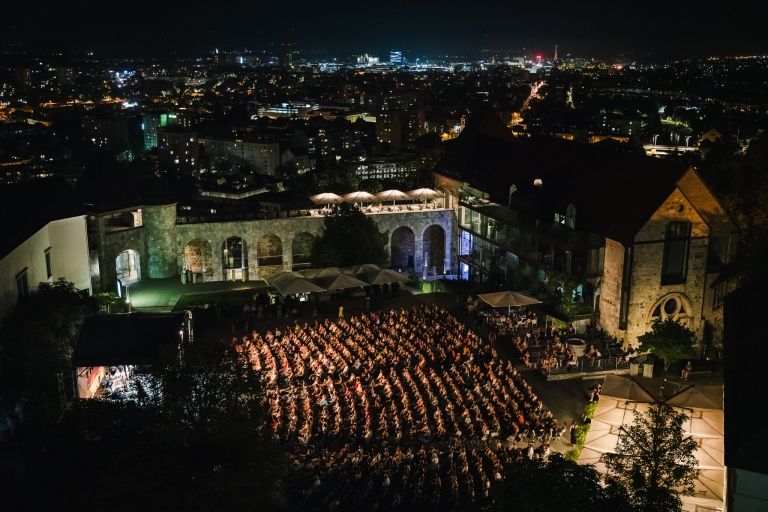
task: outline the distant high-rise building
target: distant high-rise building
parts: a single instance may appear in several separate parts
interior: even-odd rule
[[[83,116],[83,127],[92,144],[99,148],[107,150],[116,155],[128,151],[137,152],[143,146],[142,141],[143,135],[140,131],[140,118],[132,113],[124,112],[93,112]]]
[[[425,126],[426,122],[424,109],[420,108],[410,108],[403,110],[384,110],[377,115],[376,128],[377,137],[380,142],[389,143],[393,149],[407,148],[411,148],[416,144],[416,139],[425,134]]]
[[[555,44],[554,49],[554,62],[557,62],[558,60],[558,46],[559,45]]]
[[[404,64],[402,52],[403,51],[393,50],[391,51],[390,52],[390,56],[389,61],[391,65],[396,66],[401,66]]]
[[[281,156],[279,142],[272,140],[249,140],[208,137],[200,137],[199,142],[206,155],[211,159],[217,161],[225,160],[235,166],[246,165],[250,166],[256,171],[262,174],[273,175],[280,164]]]
[[[158,160],[162,169],[167,170],[172,170],[182,173],[191,173],[197,170],[199,165],[199,144],[196,132],[178,128],[174,129],[160,128],[157,133]]]
[[[372,56],[368,54],[365,54],[356,56],[356,64],[364,66],[374,66],[379,64],[379,57]]]
[[[145,113],[142,117],[141,127],[143,134],[144,150],[148,151],[158,146],[158,130],[161,126],[161,122],[160,118],[161,114],[157,113]]]

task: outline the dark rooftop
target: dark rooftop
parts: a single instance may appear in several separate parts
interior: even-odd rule
[[[53,220],[61,219],[83,214],[83,210],[75,199],[73,192],[69,186],[63,179],[55,178],[45,179],[0,186],[0,215],[3,221],[0,225],[0,258],[4,257],[36,232]]]
[[[150,313],[128,313],[130,314],[98,315],[90,317],[83,325],[72,358],[74,367],[119,365],[126,364],[150,364],[166,361],[174,356],[179,339],[179,332],[183,319],[183,313],[160,314]]]
[[[536,218],[552,219],[555,212],[564,214],[570,203],[576,208],[576,228],[606,236],[624,243],[630,243],[639,229],[674,189],[677,182],[689,168],[685,164],[647,157],[634,151],[630,145],[583,144],[551,138],[508,138],[491,122],[484,120],[479,126],[468,125],[458,138],[444,144],[445,152],[436,172],[461,179],[474,187],[489,193],[494,201]],[[511,184],[517,188],[513,195],[509,195]],[[533,185],[536,179],[541,179],[541,186]]]

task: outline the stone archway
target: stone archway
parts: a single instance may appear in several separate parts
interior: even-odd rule
[[[121,252],[116,258],[115,262],[116,276],[124,285],[134,283],[140,281],[141,277],[141,269],[139,253],[136,250],[128,249]]]
[[[247,280],[248,256],[247,248],[245,240],[238,236],[233,236],[226,239],[222,246],[222,270],[225,281],[238,280]]]
[[[444,273],[446,254],[445,255],[446,241],[445,230],[439,224],[433,224],[426,228],[423,234],[423,257],[424,265],[428,267],[430,273],[434,271],[435,273],[440,274]]]
[[[414,271],[416,249],[415,234],[409,227],[401,226],[394,230],[391,236],[390,253],[390,261],[393,268]]]
[[[283,260],[283,251],[281,238],[273,234],[267,234],[260,238],[257,243],[257,261],[259,267],[268,266],[282,266]]]
[[[292,255],[292,260],[293,266],[305,266],[311,264],[311,254],[313,245],[317,237],[307,232],[300,232],[295,235],[291,243]]]
[[[195,239],[185,245],[184,250],[184,269],[196,274],[211,274],[213,270],[212,266],[213,258],[213,254],[211,244],[207,240]]]

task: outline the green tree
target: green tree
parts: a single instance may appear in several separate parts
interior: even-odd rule
[[[548,512],[554,510],[569,512],[595,512],[599,511],[622,512],[632,510],[627,491],[614,480],[610,479],[603,484],[599,474],[592,465],[581,465],[566,459],[558,453],[554,453],[545,461],[534,461],[526,459],[518,462],[507,469],[502,483],[493,487],[493,511],[504,512],[512,510],[519,510]]]
[[[356,172],[356,167],[353,162],[341,161],[335,162],[325,162],[315,170],[317,185],[320,191],[334,191],[338,193],[345,193],[357,190],[358,186],[358,180]]]
[[[325,217],[323,232],[314,242],[311,258],[313,266],[319,268],[331,266],[346,266],[369,263],[382,264],[386,259],[385,244],[387,239],[386,234],[381,233],[373,220],[359,209],[347,203],[333,206],[331,213]]]
[[[609,474],[628,489],[632,503],[638,511],[669,512],[681,510],[682,505],[679,495],[691,495],[694,490],[694,484],[698,474],[695,455],[696,442],[684,432],[683,425],[689,418],[685,415],[662,403],[656,403],[645,413],[635,412],[634,424],[621,428],[616,452],[603,454],[602,461],[606,464]]]
[[[93,298],[96,302],[100,311],[104,313],[115,313],[122,312],[122,307],[119,306],[124,303],[121,298],[114,292],[99,292],[92,295]]]
[[[580,283],[576,278],[563,274],[558,273],[549,276],[545,284],[544,294],[541,298],[557,308],[571,319],[577,312],[578,304],[576,301],[575,293]]]
[[[657,355],[664,360],[665,370],[668,370],[670,365],[675,361],[690,356],[695,342],[695,333],[689,329],[675,319],[669,317],[663,320],[655,319],[652,325],[652,330],[638,337],[640,344],[640,350],[644,352],[651,352]]]
[[[52,283],[40,283],[37,290],[20,300],[15,310],[3,322],[0,340],[0,385],[6,397],[29,399],[31,414],[55,415],[71,395],[72,385],[71,358],[80,328],[85,319],[98,310],[96,301],[76,289],[73,284],[62,279]]]

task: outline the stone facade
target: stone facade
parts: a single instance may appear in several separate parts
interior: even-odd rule
[[[176,254],[176,203],[168,205],[154,206],[147,206],[143,208],[143,220],[146,231],[146,251],[148,258],[148,278],[165,278],[177,275]]]
[[[703,331],[702,312],[706,279],[707,247],[709,228],[687,198],[677,189],[665,201],[636,235],[635,240],[630,290],[628,322],[625,336],[627,341],[633,344],[637,343],[637,337],[650,330],[653,318],[652,314],[657,305],[667,297],[677,297],[686,307],[686,311],[679,316],[680,320],[696,333],[697,339],[701,338]],[[691,237],[688,255],[686,282],[670,285],[661,285],[661,271],[663,264],[665,231],[668,222],[685,221],[691,223]]]
[[[714,307],[715,298],[712,286],[719,274],[719,269],[711,264],[713,259],[726,264],[733,258],[735,246],[735,227],[720,205],[695,172],[689,170],[679,182],[677,186],[635,235],[628,259],[626,247],[617,241],[606,239],[604,267],[600,293],[600,325],[606,332],[631,345],[638,345],[637,337],[650,330],[654,319],[671,316],[681,321],[695,333],[698,340],[704,339],[706,323],[711,326],[712,332],[708,334],[718,346],[722,333],[722,308]],[[690,222],[690,238],[687,256],[687,271],[683,283],[663,284],[662,275],[666,229],[670,222]],[[627,294],[626,325],[622,325],[622,313],[621,302],[623,293]]]
[[[620,309],[625,248],[622,244],[610,239],[606,239],[603,273],[599,290],[599,307],[601,327],[605,331],[614,335],[619,332],[619,313]]]
[[[176,224],[176,205],[143,207],[144,226],[117,231],[108,231],[102,216],[91,216],[92,231],[100,267],[94,290],[113,290],[116,281],[115,260],[122,251],[132,249],[138,253],[141,267],[141,277],[157,278],[172,277],[184,270],[201,271],[203,279],[216,281],[233,278],[248,280],[262,279],[278,271],[294,269],[293,250],[297,246],[305,257],[308,240],[321,234],[324,221],[322,217],[296,217],[272,219],[188,224]],[[406,227],[414,233],[414,268],[417,272],[424,267],[424,235],[430,226],[439,225],[445,234],[445,266],[450,269],[455,258],[451,234],[454,230],[454,215],[452,210],[440,209],[369,214],[382,232],[387,233],[387,254],[390,255],[392,234],[398,227]],[[223,256],[224,242],[231,237],[241,237],[247,252],[247,267],[236,273],[225,274]],[[267,265],[259,265],[260,258]],[[194,248],[187,247],[193,241]]]

